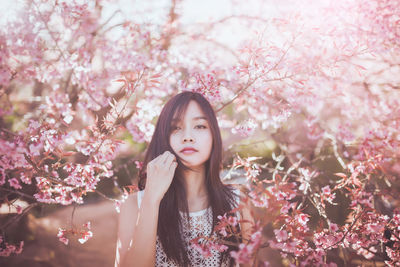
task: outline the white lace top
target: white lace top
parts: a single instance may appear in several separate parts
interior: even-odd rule
[[[200,235],[208,236],[212,230],[212,211],[211,207],[207,207],[209,208],[199,211],[195,212],[189,212],[189,218],[191,226],[190,230],[187,220],[183,220],[183,227],[184,239],[187,246],[190,244],[190,241]],[[221,253],[216,250],[212,250],[212,256],[206,258],[201,255],[195,248],[189,246],[188,255],[192,266],[205,266],[209,267],[218,266],[226,267],[229,266],[229,259],[226,259],[220,266],[221,257]],[[169,260],[166,255],[162,246],[161,242],[157,235],[156,246],[156,262],[155,266],[164,267],[179,267],[175,263]],[[138,206],[140,207],[141,200],[143,196],[143,191],[138,191]],[[180,212],[181,216],[185,216],[184,213]],[[239,197],[239,189],[236,193]],[[241,216],[238,212],[236,216]],[[239,198],[237,198],[237,203],[239,202]]]

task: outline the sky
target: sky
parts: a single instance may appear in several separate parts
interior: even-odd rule
[[[24,0],[0,0],[0,15],[1,13],[0,20],[0,25],[2,26],[6,24],[9,19],[16,15],[16,10],[17,12],[18,8],[22,7],[23,1]]]

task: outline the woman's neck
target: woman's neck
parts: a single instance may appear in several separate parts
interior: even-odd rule
[[[201,200],[207,202],[207,198],[208,194],[207,189],[205,183],[205,169],[206,168],[202,167],[201,168],[194,170],[189,170],[184,173],[183,177],[186,194],[189,207],[189,209],[192,203],[198,202]]]

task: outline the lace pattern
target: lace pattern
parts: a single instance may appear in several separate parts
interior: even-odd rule
[[[201,235],[207,236],[211,234],[212,228],[212,210],[210,206],[209,208],[197,212],[193,212],[189,213],[189,223],[186,217],[184,213],[179,212],[183,219],[182,231],[184,235],[185,245],[189,247],[188,252],[189,259],[191,263],[191,266],[205,266],[209,267],[216,266],[229,267],[229,259],[225,259],[221,264],[221,253],[216,250],[211,251],[212,256],[206,258],[201,255],[197,250],[190,246],[190,240],[191,240]],[[155,266],[160,267],[180,267],[172,261],[168,259],[166,255],[162,246],[161,242],[157,235],[156,246],[156,262]],[[138,204],[140,207],[140,204],[143,193],[141,190],[138,194]],[[189,229],[189,224],[191,226]]]

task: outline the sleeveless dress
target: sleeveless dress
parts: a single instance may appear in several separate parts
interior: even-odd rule
[[[184,239],[187,246],[191,240],[195,238],[200,235],[208,236],[212,230],[212,211],[211,207],[206,208],[206,209],[195,212],[189,212],[189,218],[191,226],[189,230],[189,225],[186,219],[182,220],[183,224],[182,226],[183,228]],[[221,258],[221,253],[216,250],[211,251],[212,256],[206,258],[201,255],[195,248],[191,247],[188,250],[188,256],[192,266],[204,266],[211,267],[216,266],[229,267],[229,259],[225,259],[225,261],[220,264]],[[161,242],[157,235],[156,244],[156,262],[155,266],[160,267],[180,267],[172,261],[168,259],[166,255],[162,246]],[[138,197],[138,205],[140,208],[141,201],[144,191],[139,191],[137,195]],[[239,196],[239,190],[235,190],[235,193]],[[180,212],[181,217],[185,217],[184,213]],[[240,215],[237,211],[236,216],[240,219]],[[237,206],[239,203],[239,197],[236,200]]]

